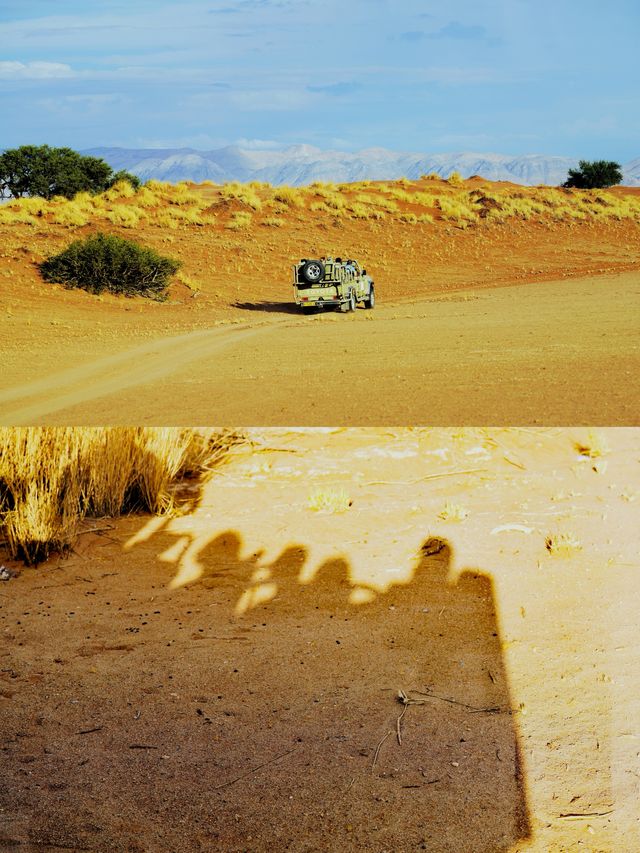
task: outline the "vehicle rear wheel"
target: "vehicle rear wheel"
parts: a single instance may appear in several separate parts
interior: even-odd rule
[[[324,278],[325,271],[324,264],[318,260],[307,260],[300,269],[300,277],[309,284],[314,284],[320,281]]]
[[[373,309],[375,305],[375,292],[373,284],[370,288],[369,295],[364,301],[365,308],[369,309]]]

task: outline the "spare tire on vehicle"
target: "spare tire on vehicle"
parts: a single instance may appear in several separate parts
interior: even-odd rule
[[[318,260],[307,260],[300,269],[300,278],[310,284],[315,284],[324,279],[325,271],[324,264]]]

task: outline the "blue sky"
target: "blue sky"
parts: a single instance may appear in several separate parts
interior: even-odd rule
[[[0,0],[0,102],[4,119],[0,132],[0,149],[29,143],[71,146],[77,149],[99,146],[217,148],[230,143],[272,148],[297,143],[349,150],[372,147],[421,152],[477,151],[519,154],[534,153],[625,161],[640,156],[640,3],[636,0],[423,0],[225,0],[170,2],[161,0]]]

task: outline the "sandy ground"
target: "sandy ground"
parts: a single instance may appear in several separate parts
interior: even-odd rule
[[[630,851],[640,849],[637,803],[640,789],[637,501],[640,497],[640,430],[527,430],[262,430],[203,485],[191,484],[192,512],[170,520],[138,517],[90,522],[70,555],[31,570],[3,561],[17,576],[0,584],[0,850],[255,851],[546,851]],[[568,555],[551,554],[544,540],[562,534],[573,539]]]
[[[55,371],[42,371],[41,361],[32,359],[6,377],[9,386],[0,391],[1,424],[211,424],[387,425],[472,423],[477,424],[572,424],[633,425],[639,423],[640,327],[640,273],[633,273],[466,291],[425,301],[359,310],[352,317],[336,312],[301,319],[269,311],[258,320],[157,338],[96,359],[93,339],[61,350]]]
[[[0,225],[0,357],[0,422],[4,424],[191,424],[320,425],[495,423],[638,425],[640,282],[639,224],[635,221],[565,222],[510,220],[502,225],[486,221],[463,230],[441,219],[426,225],[344,219],[340,222],[307,209],[290,209],[281,228],[254,227],[241,233],[227,230],[224,219],[234,212],[227,202],[217,224],[173,230],[147,224],[134,229],[107,228],[183,261],[184,271],[200,290],[175,282],[166,303],[92,295],[43,283],[36,263],[102,224],[73,229],[51,223]],[[292,306],[291,265],[300,258],[327,254],[358,257],[375,279],[378,304],[374,311],[301,317]],[[216,188],[194,189],[215,204]],[[617,188],[618,195],[634,194],[630,188]]]

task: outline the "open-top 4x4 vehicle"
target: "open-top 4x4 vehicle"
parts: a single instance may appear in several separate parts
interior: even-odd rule
[[[293,267],[293,281],[295,302],[305,312],[310,312],[316,309],[330,306],[339,307],[343,311],[354,311],[358,302],[363,302],[366,309],[372,309],[375,304],[374,282],[357,261],[350,259],[344,261],[340,258],[327,257],[318,260],[312,259],[303,259]]]

